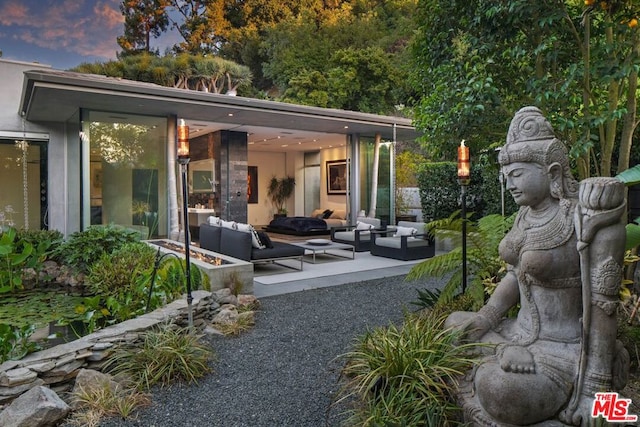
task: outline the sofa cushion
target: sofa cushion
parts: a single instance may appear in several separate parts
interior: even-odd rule
[[[402,221],[398,221],[396,225],[406,227],[411,227],[417,229],[419,234],[425,233],[427,231],[426,227],[426,223],[422,222]]]
[[[247,261],[251,261],[252,247],[252,234],[222,227],[221,229],[220,242],[220,249],[221,253],[228,255],[232,257]]]
[[[222,253],[220,249],[220,245],[221,227],[215,226],[211,226],[205,223],[206,224],[201,224],[199,232],[199,244],[201,248],[218,253]]]
[[[303,248],[286,243],[282,242],[272,242],[273,246],[272,248],[258,249],[252,249],[251,260],[262,260],[276,258],[289,257],[300,256],[304,255],[305,250]]]
[[[395,237],[378,237],[375,241],[375,246],[382,246],[392,248],[401,249],[401,238]],[[429,246],[430,242],[425,239],[411,237],[407,237],[407,247],[411,248],[412,247]]]
[[[356,238],[356,233],[353,231],[335,231],[332,237],[336,240],[340,240],[352,242],[355,242]],[[359,232],[360,237],[360,241],[370,241],[370,232]]]
[[[209,216],[207,220],[207,222],[209,225],[213,225],[220,226],[221,224],[221,218],[220,218],[216,216]]]

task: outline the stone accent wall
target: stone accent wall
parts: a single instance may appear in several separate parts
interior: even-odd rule
[[[248,147],[247,136],[245,132],[219,131],[214,133],[214,147],[217,166],[219,161],[219,167],[216,167],[216,179],[219,183],[220,194],[219,198],[220,202],[220,217],[226,220],[231,220],[242,223],[247,223],[247,171]]]
[[[133,342],[145,331],[162,323],[171,321],[182,327],[188,326],[188,307],[185,299],[180,299],[152,312],[124,322],[101,329],[94,333],[65,344],[31,354],[20,360],[3,362],[0,366],[0,405],[10,402],[30,389],[41,385],[48,386],[58,394],[71,390],[74,380],[81,368],[100,370],[105,360],[119,344]],[[202,331],[226,299],[234,299],[228,289],[212,293],[205,291],[194,291],[192,305],[193,321],[195,329]]]

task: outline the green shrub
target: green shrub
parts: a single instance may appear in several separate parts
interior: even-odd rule
[[[139,234],[135,231],[118,226],[113,225],[103,226],[94,225],[83,231],[73,233],[69,238],[56,249],[53,254],[54,258],[62,264],[72,267],[77,271],[87,273],[92,265],[99,260],[102,255],[111,253],[126,243],[139,241]]]
[[[157,329],[151,330],[143,334],[141,342],[120,346],[107,360],[104,367],[105,371],[114,374],[121,374],[133,381],[139,389],[149,390],[152,385],[157,384],[166,386],[177,381],[197,382],[197,379],[210,372],[209,361],[213,356],[213,352],[201,341],[202,336],[193,333],[192,329],[181,329],[172,324],[164,324]]]
[[[423,215],[426,222],[445,219],[461,208],[461,189],[457,179],[457,165],[453,162],[434,162],[421,164],[417,172],[417,176]],[[481,155],[476,162],[472,163],[470,184],[467,189],[467,212],[473,212],[475,217],[479,217],[502,213],[502,194],[499,179],[499,167],[495,161],[490,161],[487,156]],[[517,206],[508,192],[504,197],[505,214],[509,215],[517,211]]]
[[[89,298],[85,298],[83,304],[76,309],[85,314],[85,320],[91,328],[98,326],[102,323],[117,323],[137,316],[180,298],[187,292],[185,270],[186,261],[175,257],[161,258],[153,279],[153,275],[157,255],[155,250],[143,242],[127,243],[109,254],[103,254],[90,270],[86,285],[88,290],[96,296]],[[192,290],[210,288],[208,277],[192,262],[190,272]]]
[[[101,256],[90,268],[86,286],[91,293],[119,298],[125,293],[133,291],[132,286],[138,277],[146,273],[149,274],[154,265],[155,251],[148,244],[141,242],[124,243],[124,244],[110,253],[103,253]]]
[[[348,421],[348,425],[369,426],[414,425],[445,426],[453,424],[459,416],[459,409],[455,403],[454,397],[458,377],[470,368],[475,361],[467,355],[471,345],[455,346],[457,334],[443,328],[445,317],[424,311],[421,315],[406,315],[401,329],[393,325],[368,332],[356,342],[353,350],[343,356],[347,360],[343,373],[348,380],[341,391],[341,401],[353,400],[355,406]]]

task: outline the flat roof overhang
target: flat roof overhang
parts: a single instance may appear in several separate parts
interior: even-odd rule
[[[395,141],[408,141],[416,139],[419,135],[409,118],[386,116],[343,110],[322,108],[166,87],[153,84],[95,75],[53,70],[26,70],[19,112],[28,120],[35,122],[65,122],[81,108],[95,110],[159,116],[175,115],[182,118],[227,124],[229,129],[245,125],[336,134],[358,134],[362,136],[373,136],[379,132],[384,140],[393,140],[395,126]]]

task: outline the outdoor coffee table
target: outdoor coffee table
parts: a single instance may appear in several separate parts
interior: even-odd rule
[[[335,242],[325,239],[311,239],[304,242],[291,243],[291,244],[302,248],[312,253],[312,263],[316,264],[316,253],[324,254],[342,258],[355,259],[355,249],[353,245]],[[326,252],[329,250],[351,250],[351,257],[346,256],[335,253]]]

